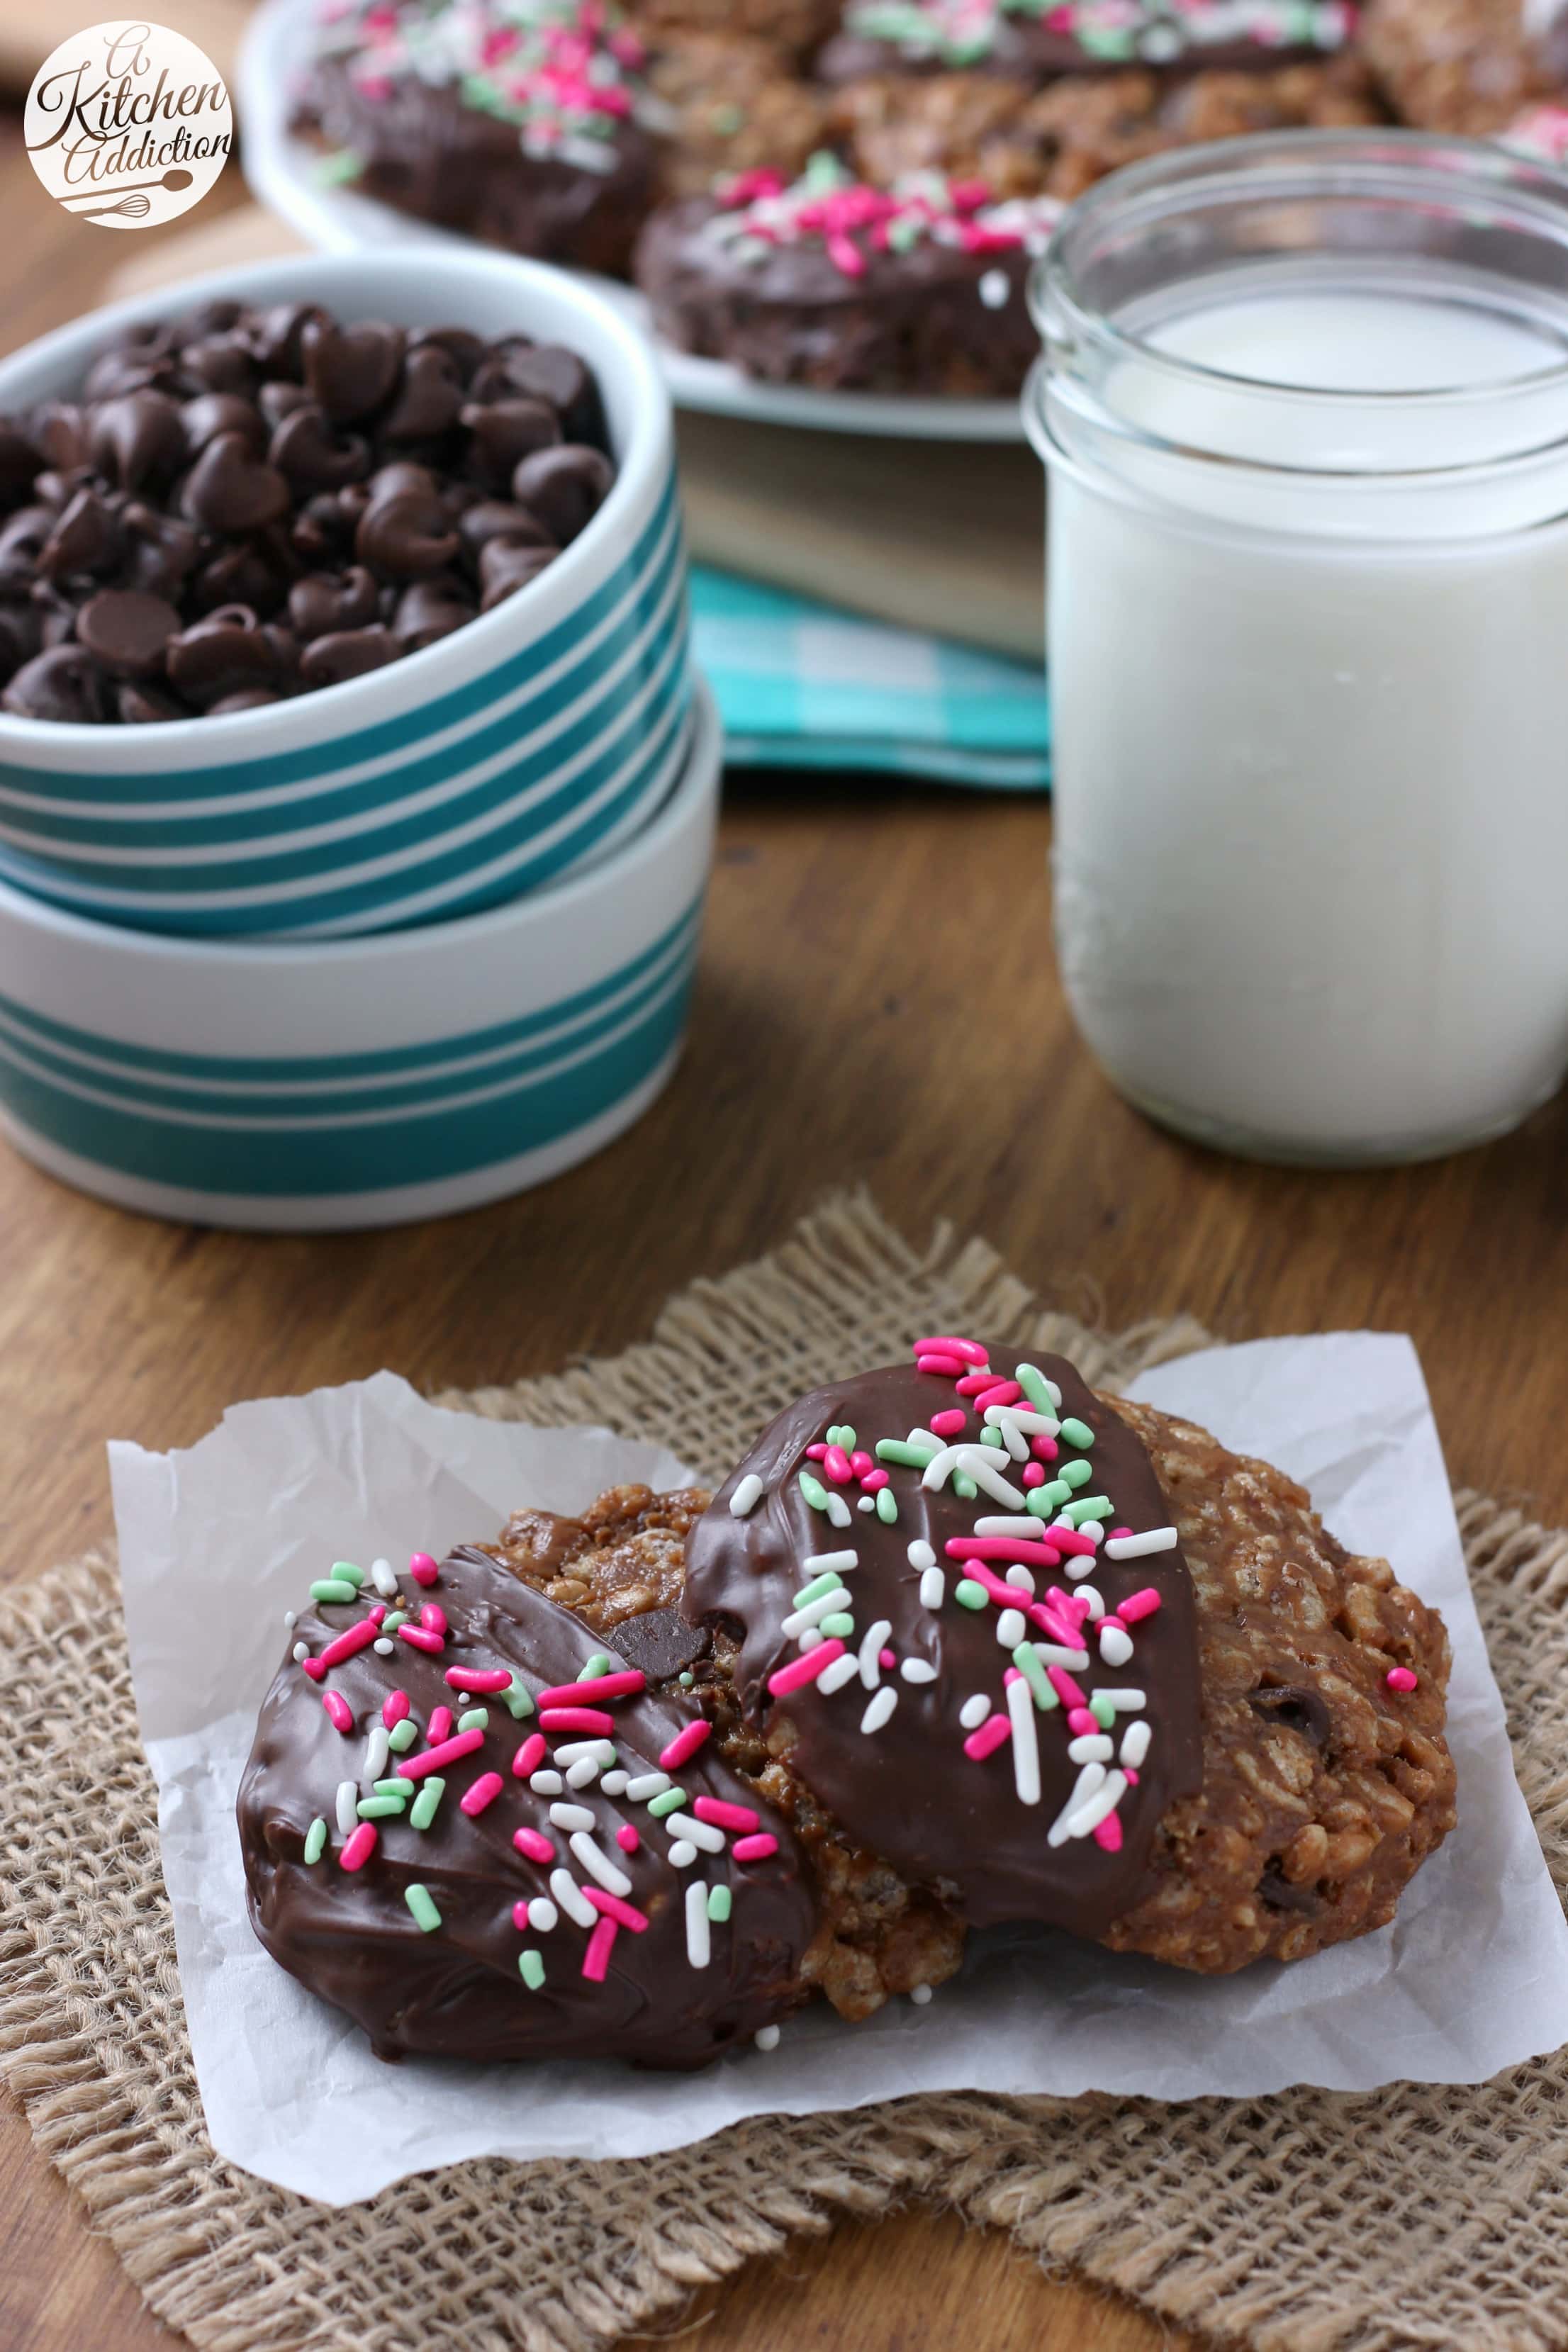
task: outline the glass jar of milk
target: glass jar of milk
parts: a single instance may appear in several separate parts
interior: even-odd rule
[[[1083,1034],[1118,1087],[1155,1118],[1212,1144],[1270,1158],[1342,1165],[1429,1156],[1507,1130],[1557,1087],[1568,1061],[1568,178],[1483,146],[1409,133],[1362,131],[1277,135],[1182,152],[1116,174],[1075,205],[1037,273],[1032,299],[1046,346],[1025,400],[1031,434],[1050,468],[1049,645],[1056,736],[1056,943]]]

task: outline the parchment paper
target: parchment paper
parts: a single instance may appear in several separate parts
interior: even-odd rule
[[[406,2174],[474,2156],[624,2158],[682,2145],[759,2112],[802,2113],[954,2087],[1071,2095],[1091,2089],[1175,2098],[1263,2095],[1297,2082],[1362,2091],[1397,2078],[1472,2083],[1568,2040],[1568,1933],[1512,1770],[1502,1711],[1468,1589],[1443,1463],[1415,1350],[1398,1336],[1355,1332],[1206,1351],[1145,1374],[1132,1392],[1206,1423],[1228,1444],[1268,1456],[1306,1483],[1332,1529],[1352,1548],[1382,1553],[1448,1620],[1455,1656],[1448,1730],[1458,1767],[1459,1828],[1413,1883],[1391,1927],[1289,1968],[1263,1963],[1230,1979],[1203,1979],[1028,1930],[974,1938],[964,1975],[922,2009],[897,2000],[866,2024],[847,2028],[816,2003],[767,2054],[747,2049],[695,2077],[664,2077],[578,2061],[499,2072],[428,2060],[383,2065],[355,2027],[306,1992],[260,1950],[247,1925],[233,1806],[258,1705],[283,1651],[282,1614],[333,1557],[400,1559],[487,1533],[523,1501],[572,1511],[617,1480],[679,1483],[686,1475],[671,1454],[598,1431],[542,1432],[438,1411],[390,1373],[331,1391],[237,1406],[195,1448],[164,1456],[120,1444],[110,1448],[132,1668],[143,1739],[159,1788],[163,1851],[195,2064],[214,2146],[244,2168],[331,2204],[358,2201]]]

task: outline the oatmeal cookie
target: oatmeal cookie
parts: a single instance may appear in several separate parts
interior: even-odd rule
[[[1518,0],[1371,0],[1363,16],[1361,47],[1378,84],[1401,121],[1416,128],[1481,138],[1501,132],[1527,108],[1568,95],[1568,21],[1560,16],[1542,38],[1528,33]]]
[[[661,153],[662,190],[668,196],[706,195],[719,178],[767,166],[793,179],[823,143],[827,114],[826,95],[795,74],[788,53],[780,44],[757,37],[725,33],[673,33],[662,36],[648,62],[648,86],[668,114]]]

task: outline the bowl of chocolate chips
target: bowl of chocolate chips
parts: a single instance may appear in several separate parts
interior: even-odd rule
[[[317,940],[447,921],[519,898],[590,866],[637,835],[679,783],[694,722],[669,403],[647,346],[592,286],[507,255],[386,251],[374,256],[310,255],[258,265],[94,313],[0,362],[0,882],[111,925],[195,936]]]

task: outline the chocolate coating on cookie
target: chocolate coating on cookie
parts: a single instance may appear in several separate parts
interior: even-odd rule
[[[912,1883],[940,1889],[973,1925],[1028,1918],[1097,1936],[1146,1891],[1150,1844],[1166,1807],[1200,1786],[1198,1659],[1192,1582],[1178,1544],[1125,1560],[1077,1549],[1041,1558],[1067,1495],[1110,1496],[1115,1525],[1142,1534],[1167,1528],[1171,1516],[1141,1437],[1059,1358],[1038,1358],[1035,1370],[1060,1391],[1060,1405],[1041,1415],[1014,1386],[1016,1350],[990,1352],[1000,1403],[1057,1428],[1027,1436],[1046,1507],[1027,1513],[1023,1464],[1003,1450],[984,1449],[989,1474],[1016,1499],[982,1490],[971,1499],[893,1454],[880,1457],[896,1517],[875,1496],[877,1444],[943,1425],[929,1442],[980,1447],[984,1397],[959,1393],[954,1376],[900,1365],[849,1378],[805,1396],[773,1422],[731,1475],[691,1534],[684,1612],[740,1634],[733,1685],[741,1712],[847,1834]],[[845,1654],[859,1654],[861,1673],[824,1688],[795,1679],[814,1652],[797,1650],[796,1597],[843,1554],[842,1612],[853,1620]],[[1102,1841],[1085,1830],[1051,1841],[1087,1767],[1103,1755],[1110,1773],[1131,1723],[1151,1732]],[[1157,1606],[1129,1617],[1131,1655],[1113,1666],[1100,1654],[1100,1635],[1050,1593],[1089,1591],[1110,1612],[1135,1593],[1157,1593]],[[1024,1710],[1008,1687],[1020,1633],[1001,1622],[1015,1592],[1029,1643],[1047,1643],[1047,1664],[1070,1678]],[[1112,1731],[1068,1721],[1078,1701],[1109,1689],[1124,1695]],[[922,1598],[923,1560],[942,1570],[941,1604]],[[988,1536],[982,1522],[1023,1519],[1030,1535]],[[1027,1799],[1026,1747],[1038,1753],[1038,1794]],[[1034,1589],[1006,1585],[1009,1564],[1028,1568]],[[1092,1478],[1058,1486],[1058,1471],[1086,1465]],[[1056,1637],[1063,1625],[1079,1634],[1071,1649]],[[831,1520],[812,1496],[837,1500]],[[982,1696],[994,1726],[975,1722]],[[978,1563],[973,1545],[995,1545]]]
[[[603,1643],[582,1621],[479,1549],[460,1549],[442,1562],[435,1582],[405,1590],[393,1608],[410,1612],[387,1656],[352,1630],[374,1616],[374,1587],[301,1613],[290,1635],[309,1654],[284,1662],[265,1701],[237,1804],[252,1923],[268,1951],[313,1990],[356,2019],[385,2058],[415,2052],[485,2061],[584,2055],[618,2057],[660,2067],[694,2067],[787,2012],[802,1996],[799,1966],[813,1936],[816,1907],[793,1832],[723,1762],[707,1732],[672,1776],[687,1800],[743,1809],[720,1832],[704,1822],[693,1853],[680,1809],[657,1817],[621,1783],[534,1787],[515,1767],[530,1741],[529,1773],[571,1767],[556,1751],[600,1736],[612,1739],[619,1773],[662,1778],[659,1754],[705,1719],[671,1675],[595,1703],[591,1691],[567,1706],[613,1719],[611,1729],[551,1721],[538,1694],[576,1684]],[[467,1750],[428,1769],[421,1763],[437,1708],[457,1718],[482,1708],[479,1738],[435,1727]],[[356,1868],[337,1803],[344,1781],[355,1824],[368,1801],[371,1851]],[[384,1757],[383,1733],[404,1703],[418,1738]],[[694,1960],[691,1889],[727,1890],[704,1914]],[[430,1825],[418,1828],[417,1797],[444,1782]],[[420,1611],[439,1629],[434,1651],[401,1638],[409,1629],[428,1638]],[[364,1644],[320,1671],[344,1633]],[[656,1673],[663,1653],[653,1643],[643,1653]],[[684,1840],[686,1867],[669,1859]]]

